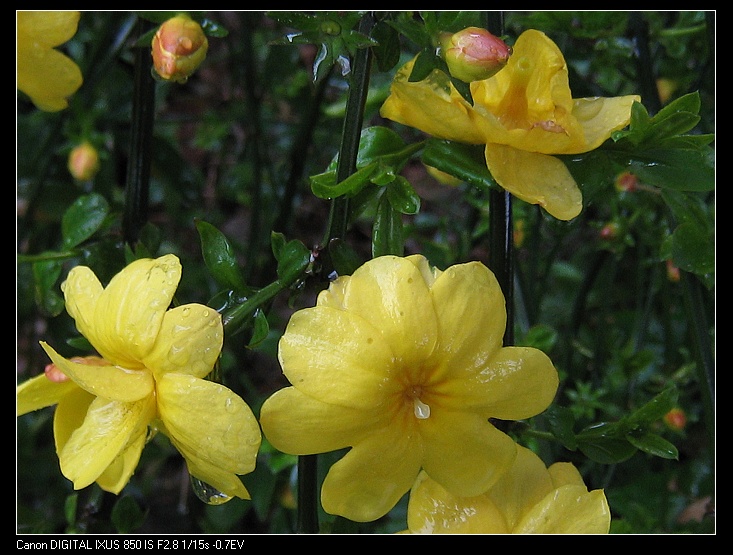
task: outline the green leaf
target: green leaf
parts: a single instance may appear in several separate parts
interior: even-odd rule
[[[403,256],[404,248],[402,216],[400,212],[394,209],[388,199],[385,193],[380,198],[378,205],[372,233],[372,256],[376,257],[389,254],[399,256]]]
[[[668,411],[674,407],[677,402],[678,394],[676,387],[671,386],[660,393],[623,420],[630,428],[644,427],[662,418]]]
[[[638,449],[648,454],[662,458],[678,460],[679,456],[677,448],[671,443],[659,435],[651,433],[644,433],[640,435],[629,433],[627,439],[629,443]]]
[[[597,439],[578,442],[578,449],[589,458],[594,461],[603,464],[616,464],[629,459],[635,454],[636,448],[627,441],[622,439],[606,438]]]
[[[573,431],[575,420],[572,411],[568,408],[555,405],[552,405],[541,415],[546,419],[553,434],[567,449],[573,451],[577,449],[578,444]]]
[[[374,162],[369,165],[358,170],[340,183],[336,183],[336,175],[335,171],[328,171],[311,177],[311,191],[318,197],[324,199],[331,199],[346,195],[353,195],[357,193],[370,182],[370,178],[376,173],[379,168],[378,162]]]
[[[387,72],[397,65],[399,61],[401,52],[400,47],[399,35],[393,27],[382,21],[378,21],[371,32],[371,37],[378,42],[373,51],[379,72]]]
[[[712,191],[715,187],[715,178],[714,155],[712,151],[673,149],[652,149],[640,151],[630,155],[628,161],[628,169],[636,174],[642,182],[659,187],[685,191]]]
[[[297,240],[291,240],[281,247],[278,259],[277,273],[281,281],[288,283],[295,281],[308,267],[311,263],[311,251],[301,242]]]
[[[408,180],[402,176],[395,176],[395,180],[386,187],[386,194],[390,203],[395,210],[404,214],[418,214],[420,207],[420,198]]]
[[[253,328],[252,335],[248,344],[249,348],[255,347],[267,338],[270,330],[269,322],[265,314],[261,309],[256,309],[253,319]]]
[[[715,269],[715,241],[714,230],[703,228],[692,222],[686,222],[678,226],[673,233],[671,253],[675,265],[684,270],[700,275],[711,274]]]
[[[69,249],[77,246],[89,238],[102,227],[109,213],[109,206],[104,196],[94,193],[79,197],[67,210],[62,217],[62,244],[64,249]]]
[[[36,303],[43,313],[53,316],[57,316],[64,310],[65,304],[64,300],[57,291],[55,286],[61,274],[63,262],[57,260],[36,261],[32,265],[35,289],[35,297]]]
[[[431,166],[470,184],[486,189],[497,186],[487,167],[484,156],[484,145],[469,145],[443,140],[429,139],[422,154],[422,160],[426,165]]]
[[[334,269],[339,276],[346,275],[350,275],[365,262],[354,248],[341,239],[337,238],[330,241],[328,248],[331,259]]]
[[[245,290],[246,285],[231,245],[222,232],[212,225],[202,220],[196,220],[195,224],[200,236],[202,251],[205,264],[216,281],[225,287],[235,290]]]
[[[115,502],[111,512],[111,520],[118,532],[124,534],[130,533],[139,528],[143,523],[145,516],[145,511],[141,508],[133,497],[129,495],[124,495]]]

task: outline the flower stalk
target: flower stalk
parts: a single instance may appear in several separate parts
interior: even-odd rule
[[[150,172],[152,155],[152,141],[155,101],[155,82],[151,72],[151,60],[148,48],[137,47],[134,54],[134,86],[131,125],[131,139],[126,181],[125,206],[123,220],[123,235],[125,242],[132,246],[138,241],[141,228],[147,222]],[[144,34],[148,29],[149,24],[140,18],[137,25],[140,34]]]

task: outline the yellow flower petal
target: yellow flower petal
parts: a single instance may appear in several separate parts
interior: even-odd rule
[[[514,529],[521,518],[553,489],[553,483],[546,467],[542,460],[532,450],[517,444],[517,456],[508,472],[502,476],[498,483],[484,495],[492,500],[502,514],[510,530]]]
[[[396,426],[379,430],[357,444],[341,459],[331,467],[323,483],[321,498],[323,509],[330,514],[340,515],[357,522],[369,522],[384,516],[412,486],[420,468],[422,453],[420,441],[416,436],[405,437],[400,427]]]
[[[579,471],[572,463],[563,462],[559,462],[551,465],[548,469],[554,487],[557,488],[567,485],[584,485],[583,479]]]
[[[539,503],[534,506],[516,527],[514,533],[525,534],[531,533],[552,534],[605,534],[609,532],[611,516],[605,495],[601,489],[590,492],[583,486],[568,485],[552,491]]]
[[[457,496],[474,496],[484,492],[495,483],[511,465],[516,455],[516,445],[510,437],[498,430],[484,418],[478,415],[441,410],[440,406],[433,406],[430,417],[420,422],[420,434],[424,441],[425,453],[423,468],[435,480]]]
[[[123,402],[134,402],[150,395],[154,389],[154,382],[151,373],[146,371],[130,370],[111,365],[105,366],[100,366],[76,363],[64,358],[44,342],[40,342],[41,346],[58,368],[79,386],[93,394],[108,399]]]
[[[452,533],[461,534],[507,534],[509,530],[502,514],[488,496],[482,495],[468,498],[454,496],[434,480],[430,479],[425,472],[421,472],[410,492],[409,507],[407,516],[408,528],[411,533],[432,534]]]
[[[226,496],[222,498],[218,497],[210,498],[209,503],[217,505],[227,501],[232,497],[236,497],[247,500],[251,499],[249,492],[235,473],[223,469],[215,464],[196,456],[176,441],[172,440],[172,442],[185,458],[188,470],[190,475],[200,480]]]
[[[131,369],[143,369],[142,359],[152,350],[165,314],[170,304],[181,276],[181,264],[175,255],[166,255],[156,259],[142,259],[134,261],[113,277],[109,284],[97,298],[93,306],[86,302],[79,301],[76,296],[82,294],[91,281],[87,272],[82,270],[81,278],[73,268],[65,282],[64,293],[68,304],[76,305],[83,312],[79,330],[91,343],[103,358],[116,365]],[[92,316],[85,312],[92,308]]]
[[[89,406],[97,397],[78,387],[60,400],[54,414],[54,440],[57,453],[60,453],[64,446],[68,441],[74,431],[82,425],[86,416]]]
[[[379,410],[385,396],[388,392],[397,390],[397,385],[389,383],[388,377],[392,371],[394,355],[379,330],[358,315],[324,306],[297,311],[291,318],[279,343],[279,358],[287,378],[305,394],[329,403],[368,410]]]
[[[572,154],[589,151],[598,147],[611,136],[613,132],[623,129],[629,124],[631,109],[634,102],[640,102],[641,98],[638,94],[619,97],[610,97],[582,98],[574,100],[572,115],[582,127],[586,143],[585,150],[565,149],[558,154]]]
[[[64,293],[67,313],[75,320],[76,328],[91,341],[95,328],[94,315],[96,306],[104,290],[103,286],[92,270],[85,266],[75,266],[69,273],[66,280],[62,283],[61,288]]]
[[[143,357],[143,362],[147,368],[152,369],[157,379],[163,373],[173,372],[192,375],[201,379],[210,373],[220,354],[223,343],[223,327],[220,314],[212,308],[198,304],[187,304],[167,311],[163,318],[160,329],[151,351]]]
[[[490,358],[501,348],[506,326],[506,313],[504,296],[494,275],[485,265],[476,262],[451,266],[435,280],[431,290],[440,330],[439,341],[432,356],[436,368],[431,377],[431,381],[439,382],[446,379],[465,380],[482,370]]]
[[[128,445],[96,480],[101,489],[113,493],[117,495],[126,486],[137,467],[143,449],[146,443],[147,438],[146,434],[141,433],[133,440]]]
[[[204,461],[224,470],[238,474],[250,473],[254,468],[261,438],[259,425],[250,408],[236,393],[219,384],[184,374],[166,373],[157,380],[158,411],[169,436],[189,452]]]
[[[361,317],[381,332],[384,341],[390,346],[395,358],[395,363],[407,366],[414,366],[422,363],[433,350],[437,337],[437,320],[427,285],[419,268],[406,259],[393,256],[383,256],[372,260],[358,268],[345,284],[343,304],[345,310]]]
[[[474,410],[486,417],[510,420],[518,420],[537,415],[548,407],[554,398],[559,382],[558,374],[551,361],[541,350],[528,347],[504,347],[490,360],[482,371],[471,376],[467,376],[462,380],[453,380],[441,385],[438,392],[451,402],[444,405],[456,410]]]
[[[72,381],[68,381],[59,383],[49,380],[44,373],[33,378],[27,380],[16,388],[16,415],[19,416],[39,409],[57,404],[66,394],[80,387]]]
[[[286,453],[303,455],[330,452],[353,445],[371,429],[380,426],[379,422],[365,416],[362,410],[324,403],[306,395],[294,387],[286,387],[274,393],[263,404],[260,411],[260,422],[264,435],[275,448]]]
[[[552,156],[517,149],[512,147],[495,144],[488,144],[485,150],[486,165],[494,178],[500,186],[515,196],[529,203],[541,205],[548,213],[561,220],[569,220],[577,216],[582,211],[582,195],[575,181],[562,161]]]
[[[38,108],[47,111],[57,111],[68,107],[67,97],[71,96],[82,84],[82,76],[78,67],[70,58],[53,48],[69,40],[76,33],[80,12],[34,12],[22,11],[17,13],[17,88],[27,94]]]
[[[474,144],[484,144],[484,138],[475,127],[470,117],[471,107],[456,90],[445,73],[435,70],[420,82],[408,82],[415,60],[413,59],[402,67],[397,73],[391,86],[390,95],[380,109],[380,116],[413,127],[438,138]]]
[[[89,405],[83,424],[73,432],[58,454],[62,473],[73,482],[75,489],[81,489],[91,484],[108,468],[130,443],[135,441],[146,431],[147,425],[155,414],[154,396],[151,396],[138,402],[126,403],[111,401],[98,397]],[[62,410],[66,406],[60,402],[58,410]],[[62,419],[66,418],[63,413],[57,417]]]

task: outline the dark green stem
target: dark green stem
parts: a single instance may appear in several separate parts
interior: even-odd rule
[[[371,68],[372,52],[370,48],[358,49],[353,61],[346,107],[346,111],[338,160],[337,171],[337,182],[343,181],[356,171],[356,162],[358,153]],[[331,204],[328,225],[323,244],[326,248],[333,239],[343,239],[346,234],[348,226],[349,206],[348,196],[341,196],[333,200]],[[369,12],[360,20],[359,31],[365,34],[369,34],[375,22],[373,14]],[[325,275],[329,274],[333,268],[328,263],[328,268],[324,267]]]
[[[148,48],[139,47],[134,50],[134,86],[131,125],[131,140],[128,164],[124,215],[123,220],[123,239],[132,247],[138,241],[141,228],[147,222],[150,172],[152,155],[152,140],[155,104],[155,81],[151,73],[152,59]],[[141,19],[137,23],[139,35],[145,34],[150,25]]]
[[[511,196],[508,192],[491,189],[489,199],[489,266],[496,276],[505,297],[507,313],[507,322],[504,340],[504,345],[511,345],[514,341],[514,280],[512,204]],[[503,12],[486,12],[485,17],[486,29],[498,37],[504,34]]]

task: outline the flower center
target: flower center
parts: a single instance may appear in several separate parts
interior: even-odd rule
[[[531,126],[528,115],[528,105],[527,90],[533,70],[533,65],[530,59],[526,57],[522,57],[516,62],[509,87],[501,102],[498,107],[498,116],[503,125],[508,129],[514,129],[518,128],[529,129]]]

